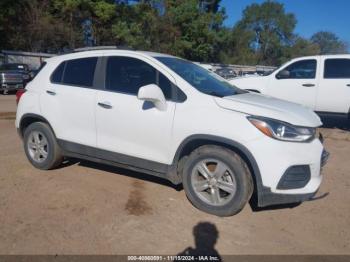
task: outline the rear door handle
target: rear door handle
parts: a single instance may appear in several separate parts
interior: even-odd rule
[[[56,95],[56,92],[50,90],[46,90],[46,93],[53,96]]]
[[[350,84],[347,84],[348,87],[350,87]]]
[[[112,105],[108,102],[98,102],[98,105],[103,108],[108,109],[112,109]]]
[[[310,87],[314,87],[316,85],[314,84],[304,84],[301,86]]]

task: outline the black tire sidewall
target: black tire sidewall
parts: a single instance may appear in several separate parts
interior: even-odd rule
[[[195,206],[199,209],[212,214],[220,216],[230,216],[235,214],[239,212],[244,206],[247,201],[246,196],[248,194],[250,194],[246,191],[250,189],[247,188],[247,176],[246,171],[240,159],[234,156],[233,152],[227,152],[223,147],[223,150],[212,150],[212,152],[195,152],[193,156],[190,156],[184,168],[183,177],[183,183],[185,191],[187,196],[194,206]],[[199,198],[194,191],[192,184],[191,178],[193,169],[197,163],[203,160],[208,158],[218,160],[224,163],[233,171],[233,175],[236,181],[236,192],[233,198],[226,204],[222,206],[216,206],[208,204]]]
[[[55,142],[56,141],[54,136],[47,124],[39,122],[36,122],[27,127],[24,133],[24,140],[23,138],[24,146],[24,150],[26,155],[28,159],[34,167],[45,170],[50,169],[51,169],[53,165],[56,161],[56,158],[55,153],[56,149],[55,147],[57,146]],[[44,161],[40,163],[33,160],[28,151],[28,147],[27,145],[29,136],[32,131],[37,131],[42,133],[46,138],[48,142],[48,156]]]

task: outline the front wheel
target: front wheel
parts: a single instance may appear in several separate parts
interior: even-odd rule
[[[188,158],[184,167],[183,174],[183,184],[187,196],[194,206],[203,211],[219,216],[230,216],[238,213],[245,206],[252,194],[253,190],[253,182],[248,167],[241,157],[232,151],[225,148],[213,145],[207,145],[199,148],[192,152]]]

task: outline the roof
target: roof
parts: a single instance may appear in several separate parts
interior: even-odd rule
[[[85,57],[85,56],[100,55],[108,53],[109,54],[123,54],[127,55],[136,54],[140,54],[145,56],[158,57],[175,57],[170,55],[160,53],[145,51],[137,51],[120,49],[112,48],[107,48],[105,49],[96,49],[85,51],[81,51],[65,54],[60,55],[50,58],[45,61],[48,61],[70,59]]]
[[[303,58],[315,59],[316,58],[327,58],[325,59],[330,58],[350,58],[350,54],[329,54],[327,55],[321,55],[309,56],[305,56],[297,57],[291,60],[293,60]]]

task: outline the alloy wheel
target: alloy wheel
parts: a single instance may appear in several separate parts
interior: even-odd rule
[[[219,160],[213,159],[205,159],[198,162],[194,167],[192,172],[191,181],[193,189],[196,195],[203,201],[208,204],[216,206],[222,206],[228,203],[234,196],[237,190],[237,186],[234,174],[232,170],[223,162]]]

